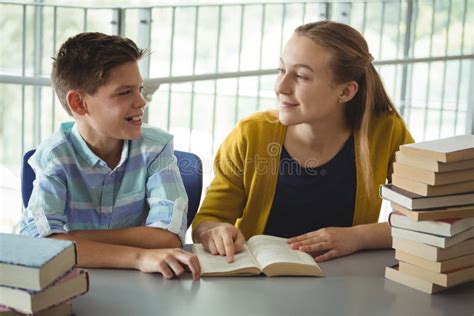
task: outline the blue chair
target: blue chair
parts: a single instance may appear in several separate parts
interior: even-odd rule
[[[185,188],[189,201],[188,206],[187,223],[188,227],[189,227],[195,216],[198,210],[200,202],[202,190],[202,185],[203,181],[202,176],[202,162],[200,158],[196,155],[192,153],[179,151],[175,151],[174,153],[177,159],[177,163]]]
[[[202,162],[198,156],[189,152],[175,151],[178,167],[188,196],[189,202],[187,218],[189,227],[194,217],[198,210],[200,202],[202,190]],[[22,179],[22,188],[21,186],[23,204],[26,209],[33,187],[33,182],[35,179],[35,173],[27,161],[34,154],[35,150],[31,150],[26,152],[23,158]]]

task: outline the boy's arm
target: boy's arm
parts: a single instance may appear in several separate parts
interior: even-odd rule
[[[160,272],[167,278],[180,275],[185,271],[183,266],[187,266],[192,273],[194,279],[198,279],[200,275],[200,269],[199,262],[196,256],[181,249],[143,249],[135,247],[103,243],[79,238],[70,234],[53,234],[48,237],[51,238],[76,241],[78,255],[78,266],[86,268],[121,268],[136,269],[145,272]]]
[[[32,192],[26,209],[23,213],[20,230],[20,234],[35,237],[42,237],[57,233],[65,233],[69,230],[67,217],[65,213],[67,190],[66,184],[62,177],[57,174],[44,172],[44,166],[32,161],[35,167],[36,179],[33,184]]]
[[[176,234],[184,245],[187,223],[187,217],[188,199],[174,154],[172,138],[164,147],[156,158],[150,164],[147,171],[146,190],[146,196],[149,207],[149,212],[144,224],[149,228],[160,228],[168,232]]]
[[[21,225],[21,234],[36,237],[44,237],[53,234],[63,233],[75,238],[85,239],[104,243],[143,248],[173,248],[182,247],[179,238],[173,233],[162,229],[151,227],[134,227],[122,229],[100,230],[82,230],[70,231],[68,225],[68,220],[64,210],[66,206],[67,186],[63,178],[55,171],[59,169],[53,163],[56,159],[49,159],[52,161],[46,168],[43,164],[39,164],[36,160],[32,161],[35,167],[36,177],[27,209],[24,213]]]
[[[181,247],[181,242],[178,236],[171,232],[162,229],[151,227],[142,226],[140,227],[133,227],[121,229],[97,230],[81,230],[71,231],[67,233],[70,237],[109,244],[113,244],[125,246],[151,249],[168,248],[177,248]]]
[[[65,240],[70,240],[76,242],[78,254],[78,266],[86,268],[129,268],[136,269],[138,260],[140,256],[140,251],[143,249],[128,246],[108,244],[86,239],[70,234],[54,234],[47,237],[49,238]]]

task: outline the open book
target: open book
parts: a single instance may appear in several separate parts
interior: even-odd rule
[[[235,255],[233,263],[227,263],[226,257],[213,255],[206,251],[201,244],[193,244],[193,252],[198,256],[201,266],[201,276],[226,276],[249,275],[256,275],[263,273],[268,276],[324,276],[323,272],[313,258],[309,254],[291,249],[286,240],[288,239],[264,235],[257,235],[250,238],[244,246],[243,250]]]

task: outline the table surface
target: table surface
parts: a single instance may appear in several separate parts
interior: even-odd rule
[[[429,295],[383,278],[385,267],[396,263],[393,250],[375,250],[361,252],[345,257],[335,259],[319,264],[326,274],[325,278],[303,277],[279,277],[269,278],[264,276],[203,278],[198,281],[193,281],[189,272],[180,278],[168,280],[157,274],[148,274],[132,270],[90,269],[90,292],[72,301],[75,315],[274,315],[457,315],[474,315],[474,282],[465,284],[434,295]]]

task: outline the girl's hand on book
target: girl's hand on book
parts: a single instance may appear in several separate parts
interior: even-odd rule
[[[330,227],[321,229],[288,239],[288,242],[292,249],[310,253],[319,252],[325,252],[321,255],[314,258],[317,262],[329,260],[333,258],[350,254],[361,249],[362,248],[358,232],[352,227]]]
[[[219,255],[227,257],[227,262],[231,264],[234,260],[234,254],[240,252],[243,248],[244,243],[245,239],[241,232],[234,226],[230,224],[226,223],[220,223],[201,233],[200,237],[200,241],[205,249],[214,255]]]
[[[139,255],[137,265],[137,269],[143,272],[153,273],[154,272],[160,272],[165,278],[169,279],[180,275],[184,272],[186,267],[191,271],[194,281],[200,278],[200,265],[197,256],[178,248],[175,249],[144,249]]]

